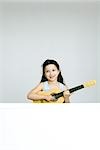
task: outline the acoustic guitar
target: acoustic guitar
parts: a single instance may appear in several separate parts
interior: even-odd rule
[[[43,95],[47,96],[50,95],[54,96],[55,99],[51,101],[43,100],[44,99],[38,100],[33,100],[33,103],[64,103],[64,99],[63,94],[64,91],[60,91],[59,89],[53,89],[47,92],[43,91],[38,92],[39,95]],[[96,80],[90,80],[92,81],[88,81],[82,84],[77,86],[70,89],[68,89],[70,93],[72,93],[78,90],[88,87],[94,86],[96,84]]]

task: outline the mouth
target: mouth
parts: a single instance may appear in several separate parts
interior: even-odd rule
[[[54,78],[56,76],[50,76],[50,79]]]

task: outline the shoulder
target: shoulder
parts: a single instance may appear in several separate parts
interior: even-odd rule
[[[32,89],[32,92],[37,92],[42,90],[43,88],[43,83],[42,82],[40,83]]]
[[[51,89],[50,88],[48,82],[49,81],[44,81],[46,82],[42,82],[43,90],[43,91],[47,91]]]
[[[43,89],[44,91],[44,87],[48,87],[48,82],[47,81],[39,83],[37,87],[40,87],[42,91]]]
[[[39,84],[29,91],[27,95],[29,96],[30,94],[34,94],[42,90],[42,83],[39,83]]]
[[[40,88],[40,90],[42,90],[44,85],[44,82],[40,82],[36,87],[36,88]]]
[[[69,88],[65,85],[59,82],[60,89],[63,90],[63,91],[68,89]]]

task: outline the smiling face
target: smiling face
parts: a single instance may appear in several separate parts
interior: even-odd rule
[[[49,80],[47,81],[56,82],[57,80],[57,76],[58,78],[59,72],[60,72],[54,64],[50,64],[46,66],[45,69],[45,77]]]

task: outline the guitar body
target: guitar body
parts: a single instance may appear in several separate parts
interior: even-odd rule
[[[33,103],[63,103],[64,101],[64,97],[62,97],[64,96],[60,97],[55,101],[48,101],[41,99],[43,100],[33,100]],[[43,95],[48,96],[52,94],[60,93],[62,91],[58,89],[53,89],[47,92],[43,91],[38,92],[39,95]]]

